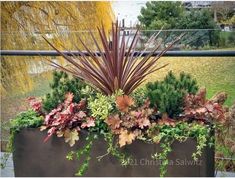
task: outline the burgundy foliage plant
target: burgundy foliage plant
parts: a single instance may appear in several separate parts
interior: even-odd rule
[[[128,95],[136,88],[145,81],[145,77],[150,74],[166,66],[166,65],[158,67],[156,61],[179,40],[182,36],[177,37],[174,41],[163,50],[159,52],[157,56],[151,57],[160,48],[161,44],[156,45],[154,49],[150,51],[146,56],[144,54],[148,48],[147,46],[143,51],[139,51],[136,54],[138,43],[140,39],[140,34],[139,30],[136,31],[132,40],[130,36],[126,39],[125,35],[121,35],[121,30],[117,23],[112,23],[111,38],[105,32],[104,27],[98,28],[99,38],[101,39],[96,39],[93,33],[94,32],[90,32],[91,39],[87,39],[92,41],[96,47],[97,51],[91,50],[79,37],[79,42],[87,52],[89,55],[84,54],[81,49],[76,46],[77,50],[79,54],[76,56],[73,54],[64,53],[60,51],[51,43],[45,38],[46,42],[60,54],[70,65],[65,67],[53,61],[49,61],[51,65],[63,71],[70,73],[75,76],[79,78],[83,79],[97,88],[106,95],[110,95],[121,89],[124,93]],[[158,34],[154,34],[149,40],[147,44],[152,44],[157,37],[160,32]]]
[[[42,127],[41,126],[41,130],[47,129],[48,134],[44,141],[46,141],[54,134],[55,134],[59,137],[65,136],[65,142],[69,142],[70,146],[74,145],[76,140],[80,139],[79,138],[78,134],[81,129],[87,128],[95,126],[95,119],[92,117],[88,117],[86,111],[86,105],[85,100],[81,100],[78,104],[73,102],[73,97],[74,97],[72,93],[68,93],[64,102],[60,104],[48,114],[45,117],[44,123]]]

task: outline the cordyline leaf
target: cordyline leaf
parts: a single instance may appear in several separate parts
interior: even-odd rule
[[[134,100],[130,97],[126,95],[122,95],[124,96],[117,96],[116,99],[116,105],[118,109],[122,112],[128,112],[130,106],[134,105]]]
[[[119,143],[120,147],[121,147],[127,144],[131,144],[135,138],[135,134],[131,132],[129,134],[127,130],[122,129],[120,132],[119,139]]]
[[[102,92],[107,95],[114,94],[117,90],[121,89],[127,95],[131,93],[131,92],[145,81],[145,77],[155,71],[161,69],[156,64],[157,60],[179,40],[182,36],[182,35],[177,38],[166,48],[160,52],[158,56],[152,57],[152,56],[159,48],[161,45],[156,46],[154,50],[150,51],[150,53],[144,57],[143,56],[144,52],[147,50],[147,46],[143,51],[138,51],[138,55],[135,54],[138,44],[140,37],[139,30],[137,30],[131,40],[130,35],[126,41],[125,35],[120,36],[120,29],[117,22],[112,24],[111,36],[108,38],[105,32],[104,26],[98,29],[99,39],[96,38],[90,30],[91,39],[88,39],[93,42],[95,47],[97,48],[96,51],[90,49],[83,40],[79,37],[79,42],[87,52],[89,56],[86,55],[75,45],[79,54],[80,55],[76,56],[70,52],[72,54],[67,55],[60,51],[52,44],[48,40],[43,37],[49,45],[59,53],[71,66],[63,66],[52,61],[49,61],[51,65],[63,71],[70,73],[76,77],[80,78],[91,84],[96,87]],[[155,34],[148,40],[149,44],[154,42],[160,33],[159,31],[157,34]],[[141,60],[137,60],[138,58],[142,58]],[[100,55],[97,55],[97,50]]]

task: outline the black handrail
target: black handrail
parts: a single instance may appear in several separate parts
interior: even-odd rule
[[[169,51],[164,54],[164,56],[172,56],[179,57],[185,56],[193,57],[191,56],[198,57],[222,57],[235,56],[235,49],[233,50],[205,50],[195,51],[197,50],[189,51]],[[60,56],[60,54],[58,52],[50,50],[0,50],[0,55],[3,56]],[[70,56],[72,55],[79,56],[80,54],[80,52],[76,51],[61,51],[65,54]],[[151,56],[155,56],[158,55],[161,51],[157,51]],[[87,51],[83,51],[83,55],[84,54],[89,57],[89,53]],[[151,52],[147,51],[142,55],[145,56],[147,55]],[[141,53],[137,51],[136,51],[134,55],[138,55]],[[99,51],[95,53],[98,55],[100,55]]]

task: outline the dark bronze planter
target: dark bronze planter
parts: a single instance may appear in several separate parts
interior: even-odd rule
[[[84,145],[85,141],[85,134],[80,134],[80,140],[72,148],[66,143],[65,143],[63,138],[58,138],[54,136],[45,143],[42,142],[47,133],[41,132],[37,129],[24,129],[15,135],[13,159],[14,162],[15,176],[34,176],[41,177],[46,176],[61,177],[65,176],[69,177],[74,175],[79,166],[79,162],[75,161],[68,161],[66,158],[67,153],[72,150],[76,150]],[[95,177],[100,176],[146,176],[159,176],[159,166],[160,162],[152,160],[150,156],[160,150],[159,144],[148,144],[141,141],[136,141],[132,144],[124,147],[123,151],[132,155],[133,159],[130,166],[122,167],[116,158],[110,155],[106,156],[99,162],[96,157],[105,154],[107,149],[106,143],[101,137],[93,143],[91,154],[92,159],[90,160],[89,167],[84,176],[91,176]],[[196,146],[196,140],[189,138],[186,142],[182,143],[175,142],[172,146],[173,150],[169,155],[169,164],[167,174],[166,176],[185,176],[189,177],[196,176],[214,176],[214,149],[206,147],[203,152],[197,163],[192,160],[192,154],[195,150]]]

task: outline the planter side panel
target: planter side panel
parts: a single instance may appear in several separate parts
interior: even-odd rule
[[[45,132],[41,132],[35,129],[25,129],[19,132],[21,133],[16,134],[14,141],[14,147],[13,158],[14,164],[15,176],[26,177],[30,176],[31,177],[44,177],[44,176],[48,177],[53,176],[53,177],[60,176],[74,176],[74,172],[70,170],[76,170],[77,166],[75,162],[66,160],[66,155],[70,149],[68,144],[65,144],[63,139],[58,139],[54,137],[50,138],[45,144],[43,141],[46,136]]]
[[[14,142],[14,149],[13,156],[15,172],[15,176],[25,177],[26,176],[35,177],[33,176],[41,177],[45,176],[61,177],[65,176],[68,177],[73,177],[81,164],[81,161],[68,161],[66,158],[67,153],[72,150],[76,150],[84,146],[86,134],[81,134],[79,141],[72,147],[65,143],[63,138],[51,137],[45,144],[43,140],[46,136],[46,132],[41,132],[37,129],[25,129],[16,134]],[[124,147],[121,151],[133,156],[131,163],[132,164],[125,167],[122,167],[117,159],[110,155],[105,156],[100,162],[96,158],[107,153],[107,143],[101,138],[94,142],[91,153],[91,158],[88,169],[84,176],[102,177],[109,176],[115,177],[124,176],[140,176],[145,177],[152,176],[150,177],[159,176],[159,162],[152,160],[151,155],[161,150],[158,144],[147,144],[139,140],[130,145]],[[174,142],[172,147],[173,151],[169,155],[170,162],[168,167],[167,176],[185,176],[189,177],[194,176],[214,176],[214,154],[213,149],[206,148],[203,152],[200,164],[191,163],[193,162],[191,157],[196,147],[196,141],[192,139],[189,139],[183,143]]]
[[[172,146],[173,151],[168,155],[169,162],[167,174],[166,176],[172,177],[170,176],[179,177],[183,176],[186,177],[213,177],[214,175],[214,149],[212,148],[207,147],[202,151],[202,155],[198,158],[198,161],[194,161],[192,158],[192,154],[196,152],[196,148],[197,144],[195,139],[190,138],[185,142],[182,143],[175,141]]]

